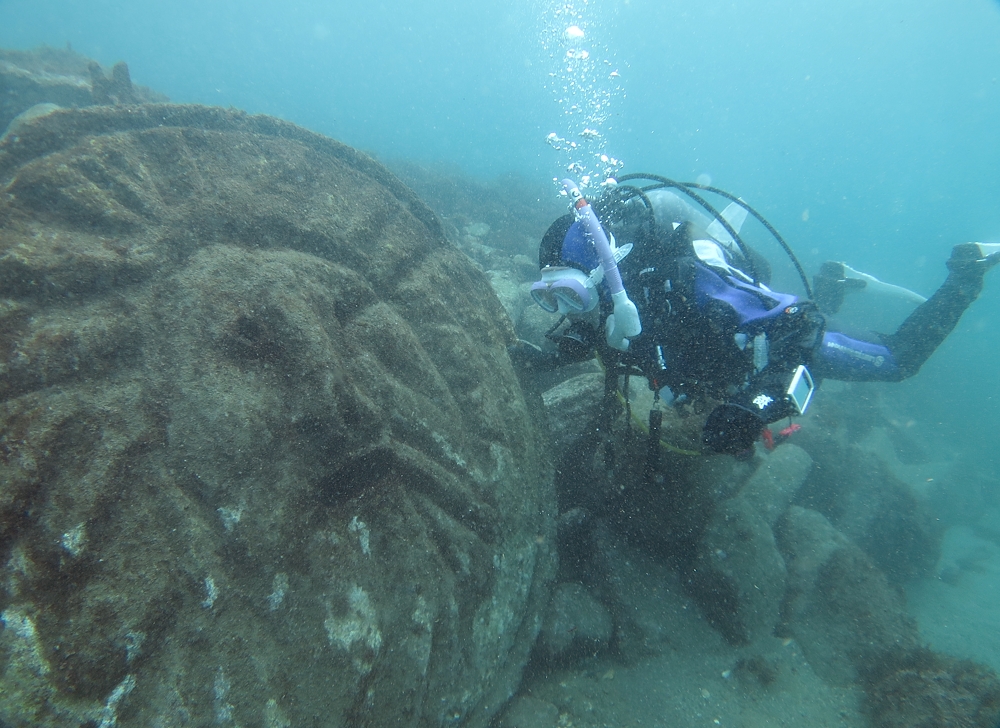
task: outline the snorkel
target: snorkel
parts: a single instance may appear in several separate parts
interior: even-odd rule
[[[600,258],[602,273],[610,292],[615,312],[608,316],[605,326],[605,334],[608,345],[619,350],[627,350],[629,345],[629,337],[638,336],[642,330],[637,309],[625,291],[614,253],[593,208],[583,196],[575,182],[566,178],[561,182],[572,203],[577,219],[584,224]]]

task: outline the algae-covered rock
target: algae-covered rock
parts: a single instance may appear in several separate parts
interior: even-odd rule
[[[123,62],[116,63],[108,73],[96,62],[71,50],[42,46],[29,51],[0,49],[0,136],[16,134],[25,116],[39,115],[45,107],[81,107],[93,105],[133,104],[168,100],[165,96],[145,87],[133,84],[127,65]]]
[[[779,531],[780,546],[786,555],[789,575],[789,594],[785,608],[786,627],[801,646],[813,669],[825,679],[835,684],[846,685],[857,681],[859,672],[879,662],[891,650],[910,650],[919,643],[916,626],[906,612],[902,595],[891,587],[884,575],[859,548],[841,534],[818,512],[792,505],[788,511]]]
[[[543,622],[539,643],[543,657],[559,661],[596,655],[607,648],[612,636],[612,619],[606,608],[586,591],[584,586],[578,583],[560,583],[555,588]]]
[[[0,722],[13,726],[46,725],[484,725],[514,690],[538,630],[554,568],[552,479],[506,351],[512,332],[486,277],[444,240],[435,216],[383,167],[354,150],[275,119],[195,106],[144,105],[56,111],[28,122],[0,148],[0,608]]]
[[[863,708],[872,725],[881,728],[931,728],[961,726],[972,728],[994,728],[1000,716],[1000,680],[993,671],[982,665],[936,653],[922,646],[914,623],[906,613],[903,597],[860,549],[833,528],[820,513],[793,505],[788,511],[778,534],[789,563],[789,597],[785,607],[788,631],[795,637],[813,669],[829,682],[846,685],[855,681],[864,691]]]
[[[786,568],[767,520],[744,497],[734,497],[719,505],[708,522],[696,556],[689,567],[688,586],[709,622],[720,631],[731,645],[742,646],[771,635],[779,620],[781,603],[786,587]]]

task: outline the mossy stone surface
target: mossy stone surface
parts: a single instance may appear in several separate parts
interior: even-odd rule
[[[554,491],[543,445],[506,354],[511,327],[484,274],[446,242],[434,214],[382,166],[355,150],[282,121],[204,106],[151,105],[60,110],[31,121],[0,149],[0,556],[0,685],[0,721],[10,725],[118,724],[122,725],[483,726],[515,689],[540,623],[554,569]]]

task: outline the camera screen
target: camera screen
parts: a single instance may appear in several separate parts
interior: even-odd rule
[[[808,406],[814,389],[814,384],[811,376],[804,365],[800,365],[795,371],[787,393],[788,396],[798,409],[799,414],[803,414]]]

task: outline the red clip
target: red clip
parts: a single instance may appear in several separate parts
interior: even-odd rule
[[[761,434],[765,448],[769,451],[774,450],[776,446],[782,443],[795,433],[801,429],[801,424],[793,423],[779,431],[780,432],[776,435],[768,428],[763,429]]]
[[[774,436],[772,432],[769,428],[764,428],[761,433],[761,434],[765,448],[770,451],[775,448],[775,443]]]
[[[780,431],[779,435],[782,439],[786,439],[801,429],[801,425],[794,423],[788,426]]]

